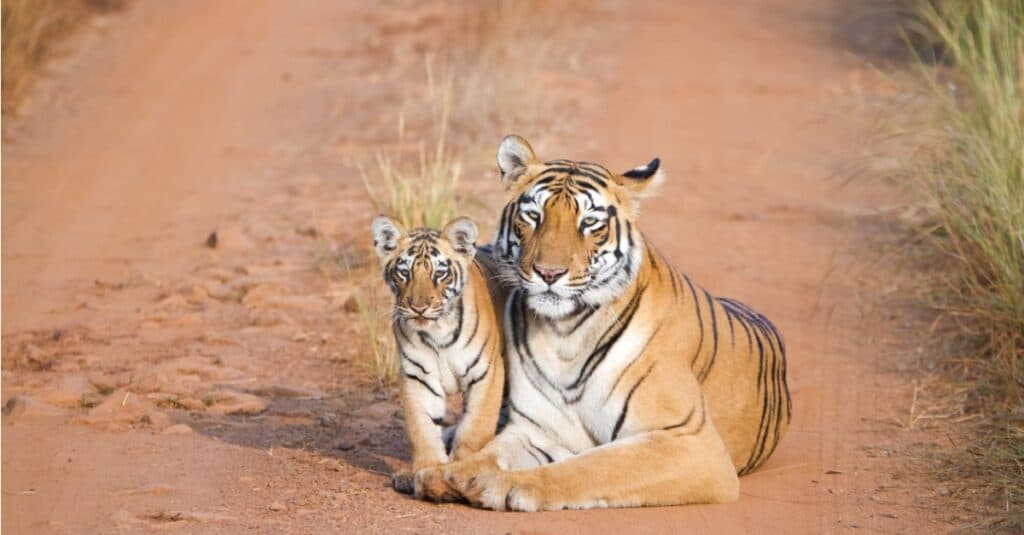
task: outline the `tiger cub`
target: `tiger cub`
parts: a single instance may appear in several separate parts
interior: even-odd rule
[[[492,306],[491,292],[501,292],[497,283],[492,285],[486,258],[477,258],[476,242],[478,230],[474,222],[464,216],[449,222],[441,231],[419,228],[408,231],[397,220],[379,215],[371,224],[375,250],[383,266],[383,277],[395,295],[394,334],[400,357],[401,395],[407,431],[412,448],[412,472],[401,471],[392,476],[392,486],[400,492],[413,493],[413,477],[417,471],[461,459],[479,450],[493,438],[501,408],[505,374],[501,351],[504,346],[501,310]],[[459,392],[463,394],[463,413],[460,424],[452,430],[444,430],[441,423],[446,411],[445,396]]]

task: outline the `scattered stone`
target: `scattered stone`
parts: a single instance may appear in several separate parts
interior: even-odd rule
[[[85,399],[94,392],[92,385],[84,376],[75,374],[61,378],[56,384],[49,387],[40,392],[37,396],[39,400],[49,404],[67,408],[76,408],[82,406]]]
[[[204,396],[203,400],[209,412],[228,415],[253,415],[263,413],[267,408],[267,404],[266,400],[260,397],[249,394],[227,390],[216,390]]]
[[[111,519],[115,526],[122,528],[127,528],[135,525],[140,522],[136,516],[130,512],[122,509],[117,511],[111,515]]]
[[[131,489],[126,489],[112,493],[119,496],[147,494],[158,495],[168,494],[174,491],[173,487],[163,484],[151,484]]]
[[[194,511],[146,511],[137,516],[142,519],[162,523],[191,522],[217,522],[234,520],[234,518],[229,516],[213,513]]]
[[[343,310],[350,313],[354,313],[358,312],[360,308],[359,303],[356,297],[353,295],[348,297],[345,301],[343,305]]]
[[[287,507],[283,504],[275,501],[276,502],[271,503],[268,508],[272,511],[279,512],[286,511]]]
[[[168,427],[162,431],[162,434],[167,435],[181,435],[193,433],[193,429],[185,424],[176,424]]]
[[[88,411],[86,416],[75,418],[76,422],[91,424],[125,424],[139,422],[153,407],[152,402],[144,397],[132,392],[124,390],[117,390],[107,397],[97,405]]]
[[[377,421],[382,421],[390,418],[397,409],[394,403],[387,401],[379,401],[364,407],[357,412],[357,415],[362,418],[368,418]]]
[[[262,397],[277,398],[281,397],[285,398],[302,399],[321,399],[327,396],[322,391],[281,384],[271,384],[258,386],[247,390],[248,393]]]
[[[28,344],[23,348],[22,355],[23,363],[32,369],[39,371],[44,371],[53,367],[55,361],[51,356],[46,354],[40,347],[34,344]]]
[[[216,248],[220,250],[231,251],[243,251],[253,248],[253,243],[240,228],[234,227],[224,227],[215,231],[217,243]]]
[[[336,446],[338,450],[343,451],[350,451],[355,448],[355,445],[348,441],[342,440]]]
[[[156,410],[152,410],[143,417],[143,422],[148,424],[155,430],[159,431],[172,426],[170,418],[166,413]]]
[[[3,405],[2,414],[5,418],[18,418],[28,416],[58,417],[66,415],[66,411],[62,409],[26,396],[16,396],[11,398]]]
[[[217,231],[212,231],[206,239],[204,243],[206,247],[213,249],[217,248],[218,242],[218,236]]]

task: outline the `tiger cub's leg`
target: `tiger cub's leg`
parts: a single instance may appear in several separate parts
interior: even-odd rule
[[[463,392],[464,400],[464,408],[462,419],[457,428],[452,450],[451,460],[457,461],[465,458],[481,449],[494,438],[501,407],[505,376],[504,365],[501,353],[501,341],[496,339],[488,341],[482,349],[484,355],[483,362],[467,372],[468,389]]]
[[[405,422],[412,451],[412,468],[408,471],[399,471],[392,476],[392,485],[396,490],[407,494],[413,492],[413,476],[417,471],[427,467],[435,466],[448,462],[448,457],[443,440],[441,420],[445,413],[445,402],[441,387],[430,375],[424,383],[404,376],[400,388]]]
[[[500,414],[504,384],[504,364],[500,351],[500,343],[493,343],[483,351],[490,351],[490,360],[486,368],[479,366],[480,370],[470,370],[475,374],[471,380],[472,386],[464,393],[465,407],[462,420],[457,427],[453,445],[451,458],[453,462],[469,459],[482,449],[493,439]],[[421,469],[414,473],[415,481],[410,482],[413,492],[418,498],[439,501],[453,501],[459,498],[458,493],[454,492],[441,475],[442,466]]]

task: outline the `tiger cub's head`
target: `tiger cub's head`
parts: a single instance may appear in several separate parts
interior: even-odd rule
[[[395,296],[395,312],[398,319],[415,321],[422,325],[446,315],[450,310],[457,297],[461,296],[467,282],[467,271],[473,261],[478,230],[474,222],[464,217],[457,218],[450,222],[440,231],[422,228],[407,231],[400,222],[385,216],[377,216],[371,226],[375,249],[383,268],[383,277]]]
[[[642,259],[642,238],[635,223],[640,197],[661,179],[658,159],[622,174],[613,174],[602,166],[589,162],[566,160],[539,161],[527,141],[517,136],[507,136],[500,145],[496,158],[510,199],[503,210],[494,245],[495,254],[502,266],[504,278],[515,280],[526,292],[528,306],[538,314],[552,318],[562,318],[588,307],[594,307],[609,303],[621,294],[635,278]]]

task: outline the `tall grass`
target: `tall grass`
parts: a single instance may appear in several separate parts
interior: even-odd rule
[[[923,67],[934,107],[927,123],[926,149],[921,150],[912,171],[931,203],[931,243],[950,261],[950,275],[936,302],[948,322],[954,354],[952,372],[972,385],[974,407],[989,416],[980,436],[952,465],[960,481],[985,491],[998,512],[995,525],[1011,530],[1024,530],[1024,379],[1024,2],[1004,0],[933,0],[916,4],[918,14],[939,44],[941,67]]]

